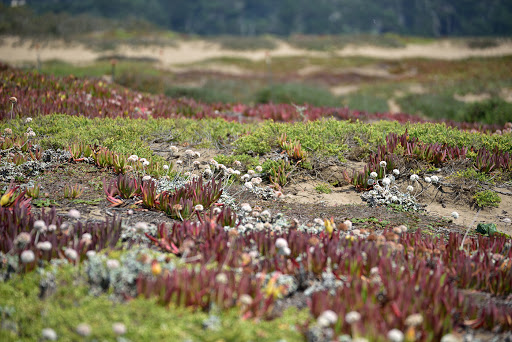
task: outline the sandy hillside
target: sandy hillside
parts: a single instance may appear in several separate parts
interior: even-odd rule
[[[80,44],[68,44],[56,40],[48,43],[36,50],[32,42],[22,41],[16,37],[3,37],[0,41],[0,60],[11,64],[34,63],[38,55],[41,61],[53,60],[58,59],[66,62],[80,64],[94,62],[99,56],[116,54],[128,57],[145,57],[157,59],[165,66],[170,66],[196,62],[215,57],[240,57],[255,60],[263,60],[266,56],[266,50],[246,51],[223,50],[218,44],[201,40],[191,41],[183,41],[174,46],[150,46],[144,47],[122,46],[114,50],[99,52]],[[498,46],[486,49],[473,49],[447,41],[439,41],[431,44],[411,44],[401,48],[389,48],[370,46],[357,46],[351,45],[333,52],[322,52],[297,49],[283,42],[279,42],[276,48],[270,52],[270,56],[347,56],[359,56],[393,60],[397,59],[421,57],[426,58],[452,60],[482,56],[503,56],[512,54],[512,42],[504,42]]]

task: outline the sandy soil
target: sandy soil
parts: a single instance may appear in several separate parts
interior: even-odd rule
[[[103,55],[115,53],[129,57],[146,57],[158,59],[164,66],[168,66],[198,62],[206,59],[226,56],[246,58],[253,60],[262,60],[266,58],[267,52],[263,50],[249,51],[237,51],[223,50],[218,44],[199,40],[195,41],[183,41],[175,46],[152,46],[144,47],[122,46],[113,51],[101,52],[95,51],[80,44],[66,44],[61,41],[52,41],[36,50],[31,42],[22,42],[16,37],[2,37],[0,51],[0,60],[13,64],[35,62],[38,54],[42,61],[58,59],[71,63],[90,63]],[[417,57],[452,60],[481,56],[500,56],[512,54],[512,42],[505,42],[496,47],[485,49],[472,49],[446,41],[440,41],[429,44],[411,44],[401,48],[389,48],[370,46],[355,46],[351,45],[337,51],[329,52],[308,51],[295,48],[283,42],[279,42],[276,49],[270,52],[271,57],[286,56],[319,56],[323,57],[334,56],[362,56],[393,60]]]
[[[421,197],[420,203],[426,204],[426,215],[432,215],[438,217],[451,217],[451,213],[454,211],[458,212],[460,216],[454,223],[466,227],[476,228],[477,223],[495,223],[499,231],[512,235],[512,225],[503,220],[507,218],[512,218],[512,193],[508,195],[499,194],[501,202],[498,208],[486,208],[479,211],[462,200],[456,202],[449,199],[449,196],[444,196],[432,189]],[[286,194],[283,199],[285,202],[307,205],[311,205],[322,204],[326,206],[355,205],[359,205],[364,204],[359,193],[354,190],[353,186],[347,186],[336,188],[332,188],[332,192],[328,194],[320,193],[314,188],[323,182],[317,181],[310,181],[293,185],[285,188]]]

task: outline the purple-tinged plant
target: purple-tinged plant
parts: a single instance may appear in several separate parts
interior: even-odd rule
[[[171,303],[175,305],[196,308],[204,311],[209,310],[212,304],[221,309],[231,308],[238,304],[238,298],[250,296],[251,301],[246,300],[241,309],[241,315],[242,319],[259,318],[266,318],[270,315],[274,301],[273,297],[265,297],[261,290],[262,280],[247,274],[237,275],[232,271],[220,271],[203,266],[198,270],[178,269],[153,279],[141,275],[137,280],[137,293],[148,298],[156,296],[159,304],[166,306]]]

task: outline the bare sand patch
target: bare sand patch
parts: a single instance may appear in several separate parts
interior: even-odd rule
[[[487,100],[491,98],[491,95],[486,93],[476,94],[469,93],[464,95],[454,94],[454,99],[466,103],[470,103],[479,102]]]
[[[353,85],[342,85],[338,86],[332,87],[330,89],[331,93],[337,96],[340,96],[349,94],[357,91],[358,89],[359,91],[359,86]]]
[[[507,102],[508,102],[512,103],[512,88],[502,88],[500,94],[501,98]]]

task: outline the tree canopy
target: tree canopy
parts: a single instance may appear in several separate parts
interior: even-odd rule
[[[179,0],[37,0],[28,0],[27,4],[38,13],[50,12],[55,13],[86,14],[99,17],[117,19],[134,18],[146,21],[160,27],[183,33],[206,35],[219,35],[226,34],[247,36],[265,34],[285,35],[299,34],[381,33],[392,33],[438,37],[443,36],[507,36],[512,34],[512,1],[508,0],[317,0]],[[3,0],[5,5],[11,1]]]

